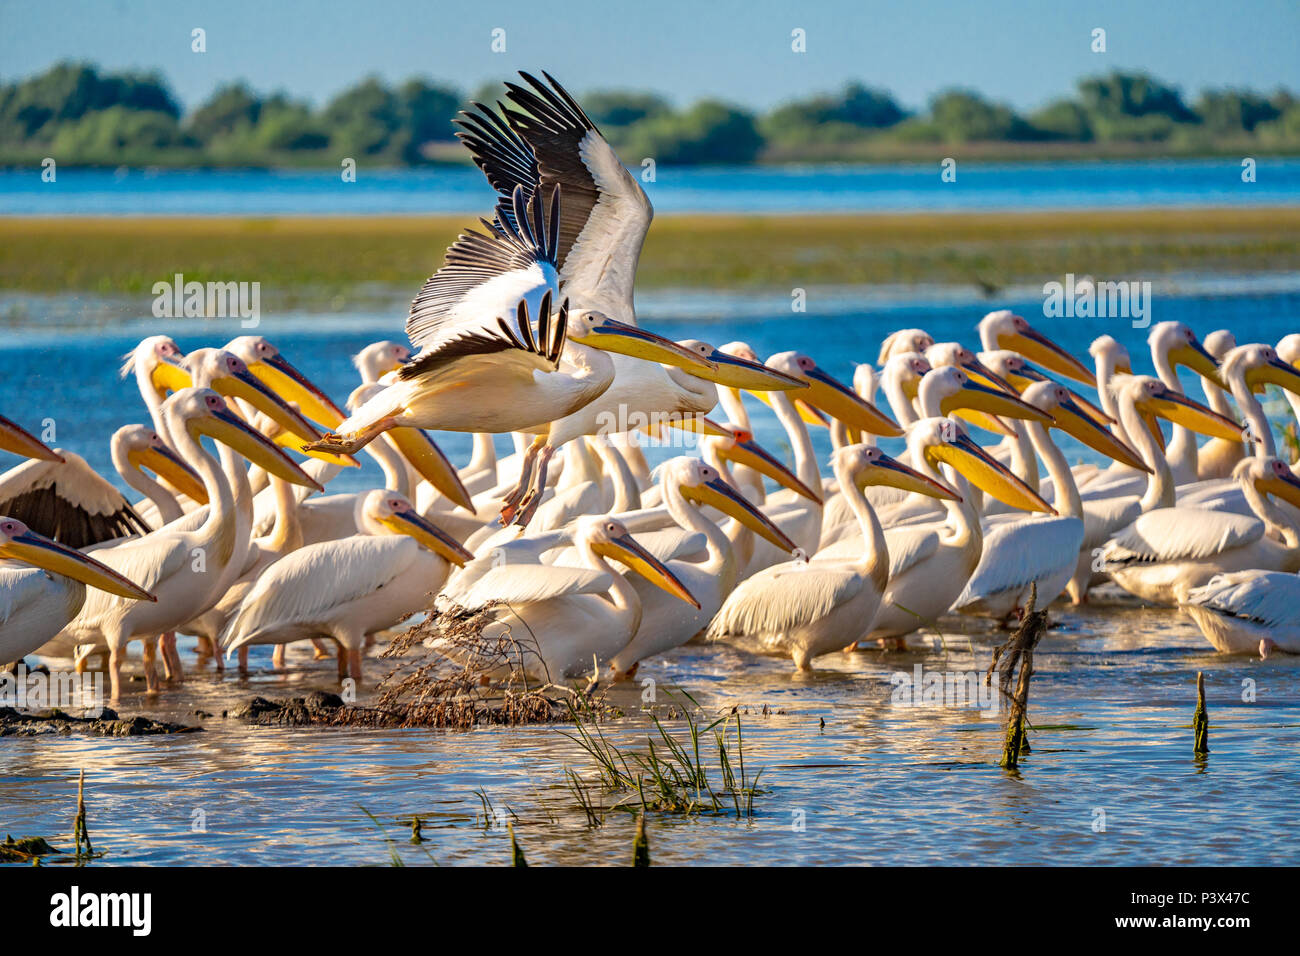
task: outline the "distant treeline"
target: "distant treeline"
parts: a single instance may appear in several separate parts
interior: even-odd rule
[[[942,155],[956,146],[966,147],[965,155],[1197,155],[1252,150],[1275,153],[1300,152],[1300,101],[1289,91],[1206,90],[1190,106],[1177,89],[1144,74],[1116,73],[1080,80],[1075,94],[1025,116],[966,89],[937,93],[924,112],[908,112],[887,92],[852,83],[840,92],[793,101],[760,115],[730,104],[706,99],[680,109],[656,94],[618,91],[585,92],[580,100],[629,165],[650,157],[663,164],[751,163],[757,161],[816,161]],[[465,160],[454,141],[451,120],[470,98],[494,103],[505,91],[496,85],[470,94],[417,77],[394,88],[369,77],[318,108],[282,94],[261,95],[238,83],[221,88],[195,110],[184,114],[163,78],[154,73],[102,73],[90,65],[63,62],[40,75],[0,86],[0,165],[36,164],[49,155],[61,164],[104,166],[316,166],[337,164],[346,156],[369,165],[414,165]]]

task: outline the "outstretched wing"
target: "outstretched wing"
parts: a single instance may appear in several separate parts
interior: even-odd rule
[[[557,296],[556,241],[561,203],[558,189],[551,193],[549,215],[541,195],[529,196],[523,187],[515,187],[508,205],[500,204],[495,222],[482,221],[487,233],[463,232],[448,250],[444,266],[427,281],[411,305],[406,332],[420,353],[398,373],[406,381],[462,357],[515,350],[533,355],[538,367],[555,368],[563,343],[568,311],[561,305],[559,322],[551,322],[551,302]],[[536,334],[531,316],[537,316]]]
[[[0,514],[20,520],[34,531],[77,549],[126,536],[148,533],[151,529],[114,486],[95,472],[80,456],[59,450],[65,461],[28,460],[0,476]]]
[[[560,221],[557,265],[565,292],[577,306],[599,310],[621,321],[634,322],[633,287],[640,252],[654,212],[647,195],[573,97],[546,72],[545,83],[524,72],[520,74],[527,86],[506,83],[511,106],[503,106],[505,122],[482,106],[462,124],[467,134],[461,137],[494,187],[505,196],[505,188],[561,185],[565,199]]]

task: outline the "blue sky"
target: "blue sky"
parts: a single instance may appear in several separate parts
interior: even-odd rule
[[[1295,0],[1097,0],[1063,3],[1047,0],[819,0],[801,3],[770,0],[589,0],[444,2],[440,0],[46,0],[0,0],[0,77],[9,80],[39,71],[62,58],[85,59],[107,68],[158,69],[187,107],[203,99],[220,83],[241,79],[260,91],[282,90],[318,103],[369,73],[394,81],[419,73],[469,89],[519,69],[548,69],[571,89],[610,88],[652,89],[681,104],[708,95],[759,108],[856,80],[891,90],[906,106],[920,106],[938,89],[964,85],[1025,110],[1067,93],[1079,76],[1116,69],[1144,69],[1193,93],[1208,85],[1300,89],[1300,3]],[[1107,53],[1090,52],[1090,33],[1095,26],[1107,30]],[[190,33],[195,26],[207,30],[207,53],[191,53]],[[791,53],[791,29],[806,30],[807,53]],[[506,53],[491,52],[491,30],[506,29]]]

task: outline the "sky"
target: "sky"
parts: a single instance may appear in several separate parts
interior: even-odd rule
[[[661,92],[680,105],[708,95],[756,110],[856,81],[890,90],[906,107],[921,107],[936,91],[960,85],[1025,111],[1072,92],[1078,77],[1117,69],[1145,71],[1181,87],[1190,98],[1205,87],[1300,88],[1300,2],[1293,0],[1087,0],[1060,4],[1054,0],[742,0],[505,0],[317,0],[0,0],[0,79],[9,81],[39,72],[61,59],[86,60],[108,69],[160,70],[185,108],[193,108],[222,83],[241,80],[260,92],[282,91],[318,104],[370,73],[394,83],[419,74],[469,90],[522,69],[549,71],[571,89],[634,89]],[[192,29],[206,30],[206,53],[191,51]],[[1106,30],[1106,53],[1090,50],[1095,28]],[[804,30],[806,53],[791,50],[794,29]],[[492,52],[493,30],[504,29],[505,52]]]

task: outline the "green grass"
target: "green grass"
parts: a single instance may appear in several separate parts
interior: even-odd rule
[[[1154,278],[1175,273],[1275,273],[1300,271],[1300,207],[1266,209],[1127,210],[1067,212],[843,215],[665,215],[655,219],[641,260],[638,287],[779,290],[833,285],[934,283],[979,286],[991,292],[1009,284],[1037,284],[1070,272],[1112,278]],[[0,245],[0,291],[139,297],[147,308],[153,284],[182,272],[188,280],[259,281],[264,309],[306,304],[339,309],[376,298],[394,304],[409,300],[440,263],[446,247],[472,217],[385,217],[5,218],[6,241]]]

